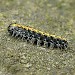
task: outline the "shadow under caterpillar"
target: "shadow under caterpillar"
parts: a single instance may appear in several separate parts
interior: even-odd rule
[[[65,39],[60,37],[56,37],[55,35],[51,35],[47,33],[45,33],[43,32],[30,27],[17,24],[13,23],[15,24],[10,24],[8,27],[8,31],[10,34],[10,35],[14,37],[19,38],[28,42],[35,45],[42,46],[48,48],[56,48],[63,49],[67,49],[68,45],[68,43]]]

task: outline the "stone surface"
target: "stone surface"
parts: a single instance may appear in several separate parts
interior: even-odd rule
[[[75,0],[0,0],[0,75],[75,75],[75,21],[74,23],[75,17]],[[45,32],[66,38],[67,39],[69,43],[69,47],[68,50],[64,51],[66,50],[53,49],[55,50],[40,47],[34,46],[23,41],[19,39],[16,39],[8,35],[7,28],[9,25],[10,24],[14,22],[18,22],[16,23],[22,24],[28,26],[30,26],[34,28],[42,31]]]

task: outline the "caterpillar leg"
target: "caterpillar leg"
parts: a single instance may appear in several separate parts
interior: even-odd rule
[[[26,41],[27,37],[28,39],[27,35],[24,34],[22,37],[22,40],[25,41]]]
[[[43,42],[42,37],[38,37],[40,38],[37,38],[37,46],[43,46],[44,44],[44,40]]]
[[[32,37],[27,36],[27,40],[26,40],[29,44],[30,42],[32,38]]]
[[[65,49],[66,51],[67,47],[67,43],[66,45],[65,43],[61,45],[62,49]]]
[[[36,38],[32,38],[30,42],[31,44],[36,45],[37,45],[37,39]]]
[[[21,38],[23,34],[24,30],[25,29],[19,28],[18,29],[15,37],[20,37]]]
[[[20,37],[21,33],[22,32],[16,31],[15,37],[18,38]]]
[[[37,39],[37,46],[41,46],[41,40],[39,39]]]
[[[12,37],[15,37],[16,33],[16,31],[15,29],[12,33]]]
[[[50,47],[50,43],[46,41],[44,41],[44,47],[49,48]]]
[[[50,49],[53,49],[54,47],[54,43],[50,42]]]
[[[37,40],[37,46],[43,46],[44,44],[44,42],[42,40],[38,39]]]

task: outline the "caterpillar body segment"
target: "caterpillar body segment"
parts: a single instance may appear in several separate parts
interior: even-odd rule
[[[49,48],[55,48],[66,49],[68,45],[68,42],[64,39],[60,37],[56,37],[55,35],[51,35],[47,33],[45,33],[41,31],[34,29],[30,27],[17,24],[12,24],[8,26],[8,31],[10,34],[11,35],[14,37],[18,38],[22,38],[21,39],[31,43],[35,45],[42,46]]]

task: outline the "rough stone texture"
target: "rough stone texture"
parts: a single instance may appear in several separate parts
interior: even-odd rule
[[[0,75],[75,75],[75,21],[74,23],[75,17],[75,0],[0,0]],[[48,32],[51,34],[55,34],[55,35],[64,37],[68,40],[69,44],[69,46],[68,50],[64,51],[57,49],[52,50],[45,48],[34,46],[22,41],[23,40],[17,39],[16,39],[8,35],[7,28],[10,23],[13,23],[11,22],[16,22],[24,25],[33,27],[40,30],[44,32]]]

